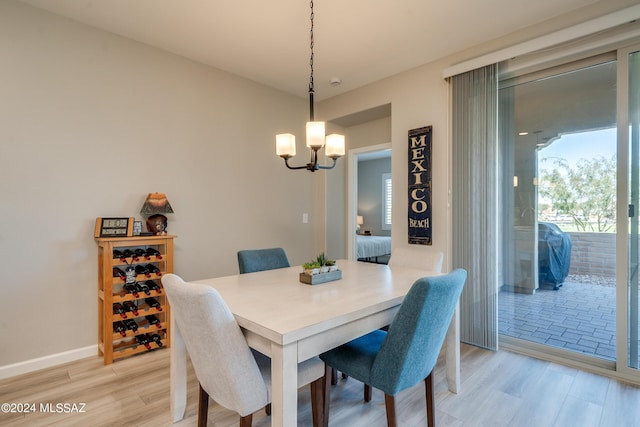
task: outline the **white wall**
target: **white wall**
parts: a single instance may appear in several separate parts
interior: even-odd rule
[[[449,186],[449,162],[448,84],[442,77],[442,70],[448,66],[449,62],[437,62],[420,67],[325,101],[320,104],[321,116],[334,117],[341,117],[381,105],[391,103],[391,133],[392,153],[393,203],[392,247],[407,246],[407,170],[408,130],[428,125],[433,125],[433,219],[433,248],[446,253],[444,268],[448,267],[449,257],[450,223],[448,190]]]
[[[139,216],[139,211],[148,192],[166,192],[176,214],[169,216],[169,232],[178,236],[175,242],[175,271],[189,280],[237,273],[236,250],[282,245],[296,265],[315,255],[312,229],[324,227],[321,216],[313,214],[313,187],[324,175],[289,171],[275,154],[275,134],[287,129],[299,135],[304,133],[306,101],[136,42],[93,29],[12,1],[1,1],[0,6],[0,238],[0,366],[97,344],[97,251],[93,236],[96,216]],[[310,212],[310,224],[301,224],[303,212]]]
[[[348,155],[340,159],[336,168],[326,175],[327,181],[327,212],[326,231],[327,241],[326,248],[328,256],[339,259],[347,258],[347,242],[346,238],[348,205],[347,197]],[[345,136],[347,151],[369,146],[387,143],[391,140],[391,117],[385,117],[380,119],[371,120],[341,129]]]

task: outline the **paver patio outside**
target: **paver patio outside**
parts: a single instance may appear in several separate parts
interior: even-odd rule
[[[615,347],[616,341],[615,286],[578,282],[579,277],[570,276],[559,290],[538,289],[534,295],[500,291],[499,296],[499,334],[584,353],[609,360],[615,360]]]

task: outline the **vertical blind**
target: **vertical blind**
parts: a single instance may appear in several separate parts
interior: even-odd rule
[[[497,126],[498,87],[497,64],[485,67],[451,77],[452,106],[452,267],[467,269],[467,282],[460,299],[461,341],[489,349],[497,350],[498,341],[497,294],[499,233],[498,222],[498,149]]]

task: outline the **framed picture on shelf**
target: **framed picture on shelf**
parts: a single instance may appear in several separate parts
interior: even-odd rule
[[[114,217],[108,218],[98,217],[96,221],[94,236],[95,238],[104,237],[132,237],[133,235],[134,218],[120,217]]]

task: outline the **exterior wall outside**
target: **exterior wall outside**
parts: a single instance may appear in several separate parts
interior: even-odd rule
[[[615,233],[599,233],[577,232],[569,232],[572,243],[571,263],[569,275],[583,275],[610,276],[615,277],[616,273],[616,237]]]

